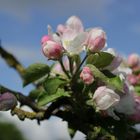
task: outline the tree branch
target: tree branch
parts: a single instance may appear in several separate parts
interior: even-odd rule
[[[32,101],[29,97],[23,95],[22,93],[11,90],[1,85],[0,86],[0,92],[1,94],[7,92],[9,92],[15,95],[17,99],[21,104],[22,105],[26,105],[32,108],[35,112],[44,111],[44,110],[38,107],[36,103]]]
[[[24,68],[20,62],[10,53],[6,51],[6,50],[2,48],[1,43],[0,45],[0,56],[5,60],[7,64],[18,72],[22,79],[23,79],[23,74],[25,69]]]
[[[17,115],[20,120],[24,120],[26,118],[33,120],[33,119],[42,120],[44,117],[44,112],[36,112],[38,113],[34,112],[31,112],[25,111],[21,109],[16,107],[16,109],[15,107],[12,111],[11,109],[11,114],[13,115]]]

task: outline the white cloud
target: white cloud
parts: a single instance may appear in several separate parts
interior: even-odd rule
[[[109,8],[109,6],[113,4],[115,0],[56,0],[39,0],[41,1],[35,0],[0,0],[0,11],[3,12],[7,13],[13,16],[15,16],[22,19],[29,19],[32,12],[34,12],[35,9],[43,11],[51,16],[54,16],[55,14],[55,17],[66,15],[70,15],[72,14],[79,13],[86,16],[98,15],[102,17],[104,17],[105,14],[107,9]]]
[[[17,117],[18,116],[11,116],[10,112],[3,112],[1,113],[2,117],[0,121],[3,121],[10,122],[16,125],[22,133],[24,137],[28,140],[56,140],[60,139],[67,140],[71,140],[70,135],[69,137],[68,128],[67,130],[68,125],[67,122],[63,121],[60,118],[52,117],[52,119],[45,121],[41,122],[41,125],[38,125],[36,121],[25,119],[24,121],[20,121]],[[73,140],[85,140],[85,135],[80,132],[77,132]]]

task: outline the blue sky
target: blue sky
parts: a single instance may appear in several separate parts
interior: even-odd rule
[[[37,0],[0,0],[0,38],[4,47],[16,55],[19,60],[26,66],[32,63],[37,62],[47,62],[43,55],[41,53],[41,49],[40,40],[43,35],[47,33],[47,25],[50,24],[53,28],[55,32],[56,25],[60,23],[64,23],[68,17],[72,15],[76,15],[80,17],[84,24],[85,28],[94,27],[102,27],[106,31],[108,39],[107,42],[108,46],[116,49],[120,53],[127,56],[131,53],[136,52],[140,55],[140,15],[139,17],[140,9],[140,0]],[[16,90],[20,90],[27,94],[27,93],[31,86],[26,87],[28,88],[22,89],[21,81],[18,77],[17,73],[13,70],[8,68],[4,61],[0,59],[0,83],[10,87]]]

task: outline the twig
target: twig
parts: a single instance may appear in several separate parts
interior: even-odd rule
[[[1,43],[0,45],[0,56],[5,60],[7,64],[18,72],[22,79],[23,79],[23,74],[25,69],[24,68],[20,62],[10,53],[6,51],[6,50],[2,48]]]
[[[49,106],[48,107],[45,112],[44,117],[47,119],[51,117],[51,115],[55,115],[57,109],[58,112],[59,110],[59,108],[63,106],[70,106],[70,102],[67,97],[60,99],[55,102],[54,102]]]
[[[21,109],[16,107],[16,109],[15,107],[12,111],[11,109],[11,114],[13,115],[17,115],[20,120],[24,120],[26,118],[33,120],[33,119],[42,120],[44,117],[44,112],[40,112],[36,113],[37,112],[31,112],[25,111]]]
[[[39,108],[36,103],[32,101],[29,97],[23,95],[22,93],[14,91],[5,87],[1,85],[0,86],[0,92],[1,94],[7,92],[9,92],[15,95],[17,99],[21,104],[22,105],[26,105],[30,107],[36,112],[43,111],[43,109]]]

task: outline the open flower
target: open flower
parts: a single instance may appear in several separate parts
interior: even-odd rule
[[[86,44],[88,50],[90,50],[92,52],[98,52],[104,48],[106,43],[106,35],[104,31],[100,28],[93,28],[93,29],[89,31],[91,32],[89,32]]]
[[[80,75],[80,77],[84,82],[84,83],[88,85],[93,83],[94,79],[92,72],[89,67],[84,67]]]
[[[83,27],[81,20],[77,17],[75,16],[73,16],[69,18],[66,22],[65,30],[64,28],[63,26],[64,31],[63,29],[62,33],[63,31],[61,38],[64,49],[70,54],[72,55],[74,54],[78,54],[83,51],[84,47],[84,43],[86,39],[87,35],[88,34],[84,32]]]
[[[114,57],[111,63],[111,64],[104,68],[105,69],[112,71],[116,69],[121,63],[122,62],[122,58],[116,53],[114,49],[110,48],[109,48],[105,51],[113,55]]]
[[[100,110],[106,110],[111,107],[117,104],[120,100],[120,96],[113,91],[113,90],[108,88],[105,86],[100,86],[102,87],[98,87],[94,94],[93,99],[95,101],[97,109]]]

